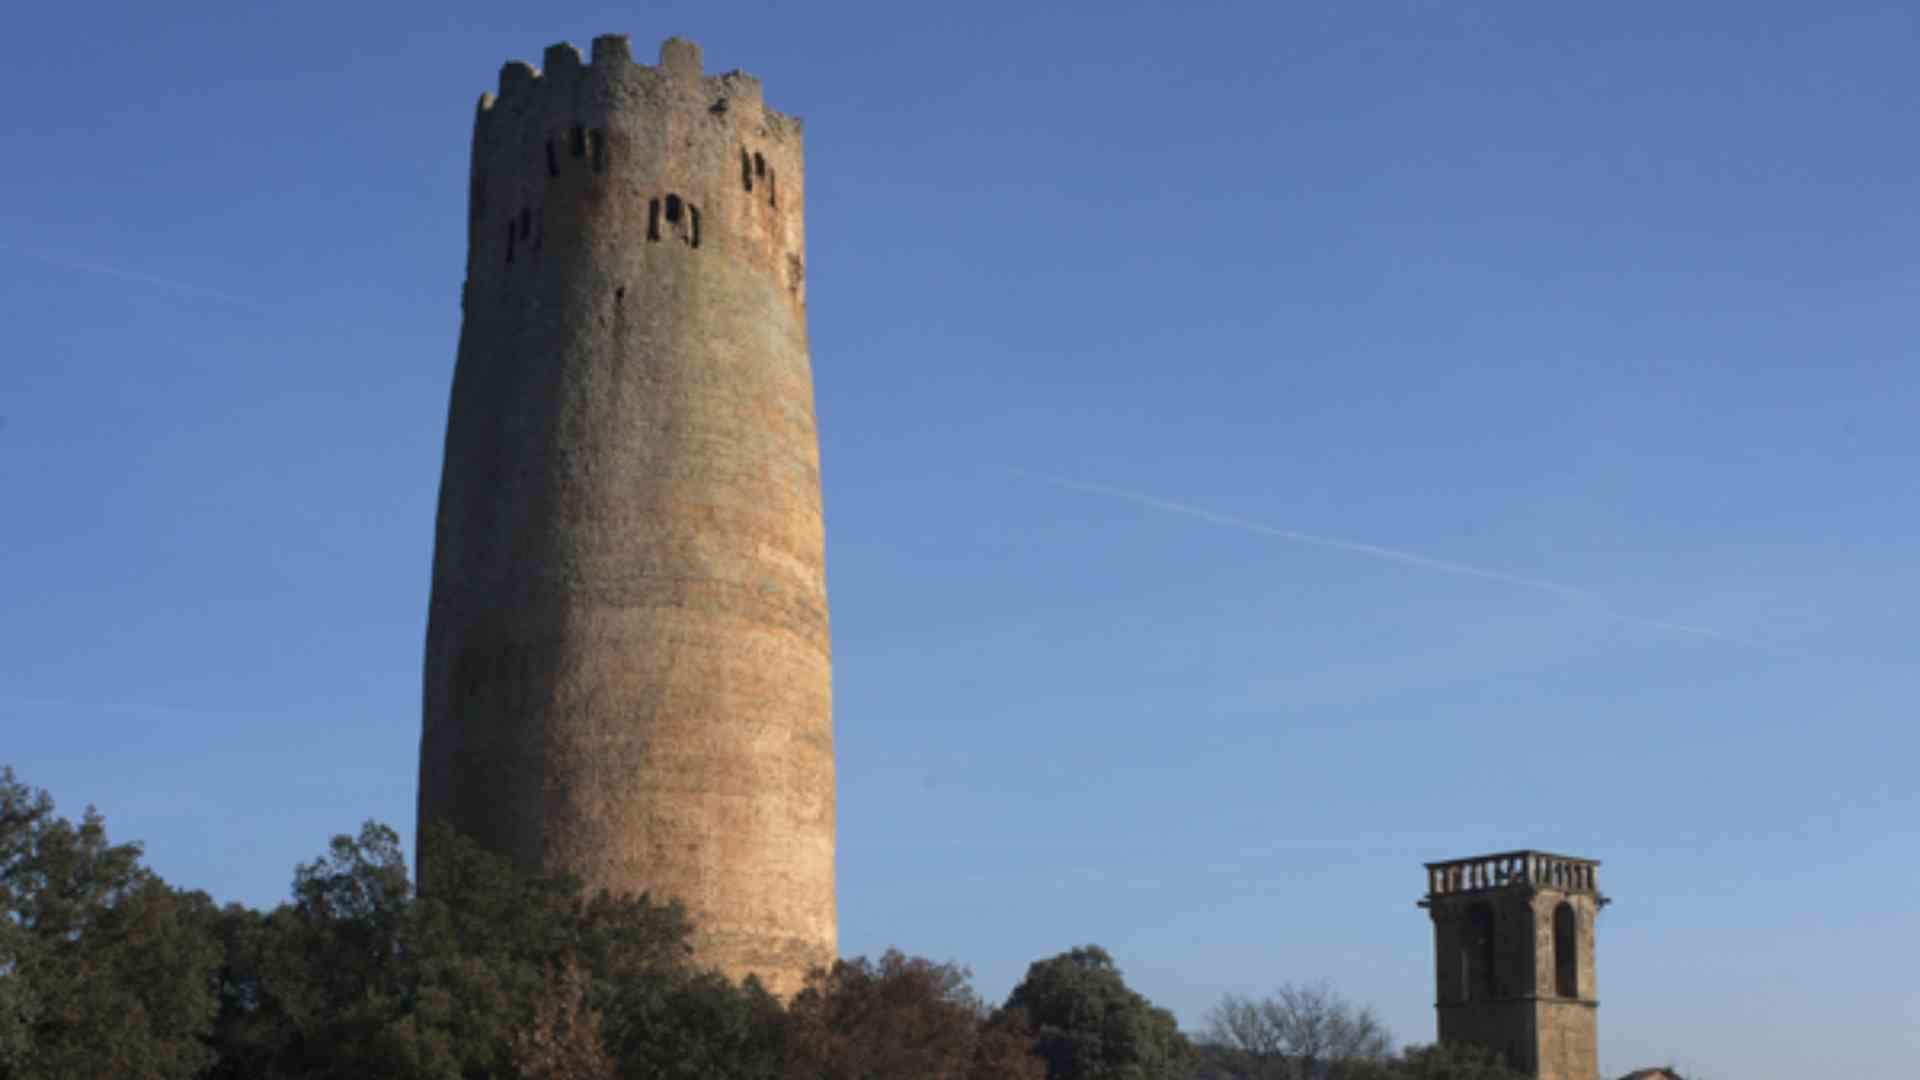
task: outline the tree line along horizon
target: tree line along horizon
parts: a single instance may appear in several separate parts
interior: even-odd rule
[[[1464,1044],[1398,1047],[1373,1009],[1347,1000],[1328,983],[1284,983],[1263,999],[1224,993],[1198,1033],[1182,1033],[1172,1015],[1127,986],[1111,955],[1092,944],[1035,961],[1001,1005],[989,1005],[971,988],[968,968],[892,950],[815,969],[790,1002],[694,964],[689,919],[681,905],[641,896],[586,895],[571,878],[530,873],[443,826],[430,827],[420,871],[433,888],[416,891],[394,829],[371,821],[294,870],[290,898],[265,912],[170,885],[142,863],[139,843],[110,843],[103,819],[89,807],[77,823],[57,815],[51,796],[0,773],[0,1080],[118,1077],[145,1080],[284,1080],[341,1077],[411,1080],[908,1080],[1520,1080],[1495,1054]]]

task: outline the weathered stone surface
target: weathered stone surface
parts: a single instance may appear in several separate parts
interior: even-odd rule
[[[1436,1004],[1440,1042],[1472,1042],[1500,1052],[1512,1066],[1544,1080],[1598,1080],[1594,925],[1600,908],[1609,901],[1598,892],[1595,861],[1523,851],[1428,864],[1429,893],[1420,903],[1429,910],[1435,928]]]
[[[479,105],[473,141],[468,267],[438,514],[426,657],[419,820],[445,820],[528,865],[578,874],[589,886],[681,898],[696,918],[698,958],[735,976],[755,973],[780,993],[835,955],[834,796],[830,660],[818,453],[805,314],[801,124],[764,106],[758,81],[744,74],[703,75],[698,46],[670,38],[656,68],[634,64],[624,36],[596,39],[589,64],[569,45],[548,48],[543,71],[511,62]]]

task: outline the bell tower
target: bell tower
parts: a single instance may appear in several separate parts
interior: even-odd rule
[[[1434,924],[1439,1041],[1476,1043],[1501,1054],[1512,1067],[1543,1080],[1598,1080],[1596,1010],[1598,1005],[1594,966],[1596,916],[1608,900],[1597,889],[1597,861],[1530,851],[1516,851],[1427,864],[1428,892],[1419,905],[1428,910]]]

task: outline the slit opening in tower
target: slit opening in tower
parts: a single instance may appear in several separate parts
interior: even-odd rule
[[[753,174],[751,160],[747,151],[743,147],[740,153],[741,169],[741,177],[744,190],[750,193],[753,189]]]
[[[698,248],[701,240],[700,229],[700,213],[697,207],[689,203],[687,207],[689,223],[689,243],[691,247]]]
[[[647,232],[647,240],[657,242],[660,238],[660,217],[661,205],[658,197],[649,200],[649,212]]]
[[[766,166],[765,159],[760,153],[756,152],[753,156],[754,168],[754,173],[756,177],[763,177],[766,173]]]
[[[767,182],[768,196],[768,205],[771,207],[777,207],[776,191],[776,175],[772,170],[768,170],[766,178]]]
[[[548,174],[550,178],[559,176],[559,172],[556,148],[553,138],[549,137],[545,142],[545,157]]]
[[[571,128],[569,135],[571,156],[577,158],[584,157],[586,152],[586,132],[584,126],[575,126]]]

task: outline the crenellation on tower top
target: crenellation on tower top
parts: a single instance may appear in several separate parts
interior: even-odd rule
[[[703,75],[703,60],[700,46],[693,41],[675,36],[664,39],[659,50],[659,69],[669,77],[680,81],[697,81]]]
[[[543,73],[551,74],[559,71],[577,69],[583,66],[582,56],[578,48],[569,42],[564,41],[550,45],[544,50],[543,63]]]
[[[521,110],[543,95],[551,102],[556,91],[562,98],[548,107],[572,109],[579,104],[563,86],[571,86],[591,75],[600,85],[618,84],[617,95],[654,98],[664,92],[675,96],[699,96],[715,116],[729,115],[739,127],[776,140],[800,137],[803,127],[800,118],[766,107],[760,78],[738,69],[715,75],[704,74],[701,46],[690,40],[674,37],[662,41],[656,67],[634,62],[629,36],[609,33],[592,39],[590,63],[569,41],[546,46],[540,69],[523,60],[510,61],[501,68],[498,92],[482,95],[478,111],[487,112],[502,104]]]
[[[626,34],[604,34],[595,37],[591,44],[592,63],[596,66],[606,64],[632,64],[633,60],[630,37]]]
[[[734,70],[715,77],[719,90],[718,100],[726,102],[726,108],[749,108],[757,115],[764,108],[763,87],[760,78],[742,71]]]
[[[500,99],[505,100],[518,94],[531,87],[540,77],[540,72],[529,63],[520,59],[504,63],[501,69],[498,82]]]

